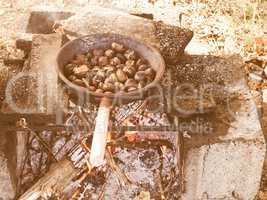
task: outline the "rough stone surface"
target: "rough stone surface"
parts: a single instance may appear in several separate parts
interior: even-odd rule
[[[2,198],[4,200],[9,200],[13,199],[15,195],[15,191],[13,186],[12,183],[10,172],[9,172],[7,164],[7,160],[4,155],[1,155],[0,153],[0,181],[1,179],[0,186],[0,198]]]
[[[14,198],[16,190],[14,177],[15,175],[12,170],[12,167],[14,167],[11,160],[14,155],[9,154],[8,156],[6,152],[8,150],[6,149],[7,143],[7,137],[1,131],[0,140],[0,185],[0,199],[6,200],[10,200]]]
[[[110,32],[115,33],[127,35],[143,41],[155,46],[159,48],[159,44],[155,35],[154,36],[155,28],[153,22],[150,20],[131,15],[128,14],[128,13],[116,10],[92,6],[85,9],[81,11],[75,15],[66,20],[61,21],[64,29],[70,32],[75,33],[81,35],[93,34],[98,33],[106,33]]]
[[[78,35],[78,36],[83,35],[99,33],[116,33],[129,36],[137,39],[155,47],[161,50],[166,61],[175,62],[179,56],[183,53],[185,47],[191,39],[193,35],[192,31],[188,29],[181,28],[176,26],[167,25],[163,23],[159,22],[155,22],[149,19],[144,18],[135,16],[115,9],[111,9],[92,6],[90,6],[73,16],[68,19],[61,22],[66,33],[70,33]]]
[[[242,141],[231,141],[224,143],[219,143],[211,145],[206,145],[195,149],[191,149],[188,154],[188,158],[186,162],[186,193],[184,194],[182,199],[187,200],[194,200],[215,199],[234,200],[238,199],[247,200],[253,200],[257,193],[260,182],[262,168],[265,151],[265,146],[264,142]]]
[[[55,105],[57,97],[57,80],[56,61],[56,57],[59,50],[61,46],[61,36],[57,34],[52,34],[48,35],[35,35],[33,38],[32,49],[31,54],[30,73],[36,73],[36,79],[38,89],[33,82],[29,85],[33,88],[28,88],[33,92],[33,96],[29,99],[31,103],[29,104],[37,104],[37,112],[41,112],[50,113],[55,109]],[[31,98],[35,95],[40,95],[33,98]]]
[[[204,43],[199,42],[198,40],[193,37],[191,42],[189,43],[185,49],[185,52],[191,55],[210,55],[210,49],[209,45],[208,45]]]
[[[184,53],[184,50],[187,45],[190,41],[193,36],[193,33],[187,29],[181,28],[177,26],[167,25],[162,22],[157,22],[155,23],[156,31],[156,35],[160,43],[160,49],[161,53],[165,59],[166,62],[171,63],[175,63],[180,60],[180,56]]]
[[[190,60],[185,58],[178,66],[178,74],[176,74],[176,84],[187,83],[193,84],[195,88],[209,84],[217,89],[210,95],[217,104],[212,113],[206,115],[190,117],[184,121],[180,119],[180,123],[200,120],[200,125],[205,126],[205,123],[212,128],[208,132],[203,129],[195,134],[190,133],[190,131],[186,131],[185,146],[185,185],[186,191],[183,195],[182,199],[187,200],[225,199],[226,200],[236,199],[253,200],[258,192],[266,148],[261,126],[256,105],[248,88],[245,81],[245,75],[242,69],[242,60],[236,56],[221,58],[209,56],[189,56]],[[195,69],[197,65],[197,71],[190,69]]]
[[[6,96],[6,103],[1,110],[6,113],[10,112],[25,113],[51,113],[56,109],[55,101],[57,98],[57,83],[56,60],[56,56],[61,46],[61,37],[59,34],[37,35],[39,34],[33,36],[32,43],[32,47],[29,65],[24,68],[22,72],[13,77],[7,86],[6,92],[7,91],[11,94]]]
[[[21,34],[17,36],[16,43],[16,48],[19,49],[23,50],[26,53],[24,54],[29,54],[31,50],[32,44],[32,34],[28,34],[24,33],[25,34]]]
[[[33,11],[30,16],[28,24],[26,30],[27,33],[42,34],[49,34],[54,33],[54,26],[56,22],[56,21],[65,19],[71,16],[73,14],[69,12],[59,12],[39,11]]]

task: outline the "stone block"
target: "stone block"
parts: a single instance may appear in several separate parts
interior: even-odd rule
[[[189,56],[189,59],[182,60],[180,64],[176,66],[177,72],[176,77],[176,84],[187,83],[191,82],[197,88],[209,84],[216,88],[211,96],[217,104],[212,113],[202,116],[192,116],[187,119],[179,119],[179,123],[195,121],[200,120],[199,128],[203,128],[193,134],[189,128],[186,132],[187,137],[184,138],[185,150],[185,192],[182,196],[182,200],[215,200],[219,199],[232,200],[236,199],[249,200],[253,200],[257,194],[259,189],[266,149],[265,139],[264,138],[256,104],[246,84],[245,75],[242,61],[240,57],[236,56],[221,58],[210,56]],[[196,65],[199,71],[192,70]],[[204,127],[209,125],[210,129]],[[196,79],[196,72],[198,79]]]
[[[57,21],[65,19],[74,14],[70,12],[56,11],[34,11],[32,12],[31,12],[30,16],[26,30],[26,33],[41,34],[49,34],[54,33],[55,26]]]
[[[61,46],[61,36],[58,34],[35,34],[32,39],[32,46],[30,58],[30,62],[27,70],[25,69],[14,77],[12,77],[7,86],[8,94],[12,89],[15,94],[7,95],[6,100],[7,107],[1,110],[5,113],[11,112],[24,113],[37,113],[50,114],[55,111],[57,107],[56,103],[58,92],[58,77],[56,69],[56,57],[59,50]],[[17,83],[22,82],[19,84]]]
[[[91,34],[102,33],[115,33],[125,35],[136,39],[153,46],[159,49],[162,53],[164,57],[166,62],[176,62],[179,55],[183,54],[184,49],[191,39],[194,33],[188,29],[181,28],[177,26],[173,26],[165,24],[161,22],[156,22],[145,18],[132,15],[125,12],[114,9],[105,8],[94,6],[86,7],[78,13],[71,17],[66,20],[62,20],[61,23],[66,33],[71,33],[78,36]]]

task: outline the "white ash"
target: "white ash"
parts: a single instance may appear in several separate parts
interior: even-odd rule
[[[45,131],[41,132],[40,136],[41,136],[43,140],[47,143],[51,143],[50,142],[52,138],[52,134],[54,134],[50,131]]]
[[[165,113],[157,112],[156,113],[150,112],[146,109],[145,110],[141,112],[130,117],[129,120],[131,122],[135,125],[152,126],[166,126],[170,125],[170,123],[168,119],[166,114]]]
[[[52,148],[52,151],[53,155],[56,155],[61,149],[65,144],[66,142],[66,138],[62,137],[63,138],[58,139],[55,143]]]
[[[176,166],[176,159],[175,152],[168,148],[163,152],[163,167],[161,167],[165,170],[162,170],[162,175],[164,176],[168,176],[170,175],[170,171],[169,170],[174,166]]]
[[[48,155],[45,153],[43,153],[42,158],[40,165],[40,172],[41,174],[45,174],[48,166],[46,164],[48,159]]]
[[[89,159],[89,153],[84,150],[80,145],[76,145],[76,147],[68,154],[70,159],[76,168],[82,168],[83,164],[84,166],[85,161]]]
[[[112,112],[112,116],[114,117],[115,121],[115,125],[120,125],[122,121],[124,121],[129,115],[136,114],[143,104],[145,102],[142,100],[138,100],[124,105],[115,107]]]
[[[64,196],[69,196],[67,197],[72,196],[73,192],[78,188],[80,187],[80,183],[78,181],[74,181],[70,183],[63,191]]]
[[[34,175],[31,173],[26,173],[28,174],[24,174],[23,179],[21,181],[21,185],[23,185],[30,186],[34,179]]]
[[[96,195],[92,195],[93,191],[94,193],[94,188],[91,183],[88,183],[85,187],[84,191],[81,193],[77,199],[79,200],[90,199],[98,199]]]
[[[34,151],[30,150],[29,152],[30,156],[30,160],[31,166],[32,169],[34,174],[37,175],[39,174],[39,169],[42,157],[42,153],[41,152],[37,153]]]
[[[262,82],[263,78],[260,76],[254,73],[249,73],[249,78],[250,80],[258,83]]]
[[[106,183],[108,187],[106,187],[105,192],[105,198],[108,199],[112,199],[115,197],[118,199],[133,199],[134,195],[135,197],[137,192],[138,194],[139,187],[133,184],[129,184],[125,186],[124,185],[123,189],[119,183],[119,180],[117,176],[115,174],[111,174]]]
[[[57,160],[61,160],[72,147],[76,144],[77,144],[77,141],[75,140],[71,140],[69,141],[68,141],[60,151],[55,155]]]
[[[38,140],[36,139],[38,138],[33,138],[31,145],[31,148],[35,150],[35,151],[39,151],[40,149],[40,144]]]
[[[154,185],[153,176],[153,169],[154,169],[160,166],[154,166],[149,164],[149,160],[147,164],[146,165],[143,161],[147,160],[146,159],[142,157],[144,156],[144,150],[143,152],[136,150],[132,150],[128,151],[124,149],[115,155],[122,161],[126,161],[125,164],[127,165],[121,165],[122,169],[127,172],[127,174],[130,178],[135,184],[148,184],[152,186]],[[149,151],[151,150],[146,150]]]
[[[158,113],[160,112],[156,113],[149,112],[146,110],[143,112],[145,113],[142,117],[140,121],[139,120],[140,125],[151,126],[151,125],[160,126],[162,125],[165,126],[170,124],[168,120],[166,115],[163,113]]]

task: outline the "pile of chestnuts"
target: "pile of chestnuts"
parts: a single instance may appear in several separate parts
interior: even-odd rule
[[[134,50],[127,48],[123,45],[118,43],[113,42],[109,49],[95,49],[84,54],[79,54],[75,56],[73,60],[68,63],[64,68],[64,72],[66,77],[72,82],[77,85],[85,87],[89,90],[99,93],[115,93],[119,91],[129,92],[140,89],[144,87],[153,81],[155,77],[155,72],[147,61],[137,54]]]

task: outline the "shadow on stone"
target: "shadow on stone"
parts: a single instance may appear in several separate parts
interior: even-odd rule
[[[35,11],[31,13],[26,30],[26,33],[41,34],[49,34],[54,33],[54,29],[56,25],[56,22],[62,20],[66,19],[73,15],[73,13],[69,12],[58,12],[40,11]]]

